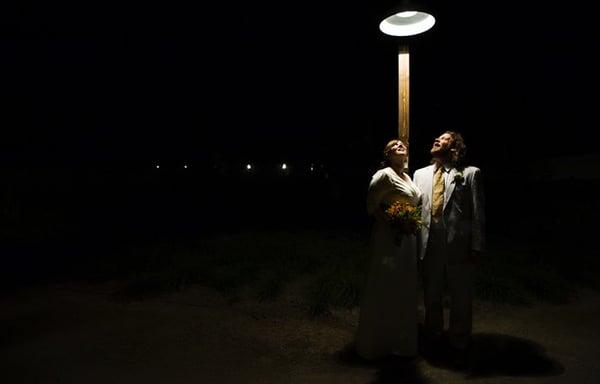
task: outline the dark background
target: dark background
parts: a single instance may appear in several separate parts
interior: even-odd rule
[[[464,133],[471,163],[484,170],[489,233],[495,241],[532,242],[571,256],[574,241],[580,250],[591,243],[598,206],[600,152],[596,109],[598,82],[598,45],[590,5],[579,0],[560,7],[547,2],[473,4],[442,4],[434,29],[422,35],[406,39],[388,37],[378,31],[379,7],[369,2],[309,2],[225,2],[191,5],[175,2],[101,2],[3,3],[0,7],[0,119],[2,137],[0,141],[2,256],[8,272],[28,265],[30,280],[38,277],[30,271],[56,271],[85,253],[101,257],[133,244],[165,237],[184,241],[208,234],[259,228],[336,228],[369,232],[364,200],[370,176],[376,170],[383,145],[397,133],[397,52],[400,44],[409,43],[411,53],[411,171],[428,163],[432,139],[449,128]],[[279,167],[283,161],[290,167],[284,173]],[[247,163],[254,164],[251,172],[244,170]]]

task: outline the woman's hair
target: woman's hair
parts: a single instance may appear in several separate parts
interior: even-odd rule
[[[402,142],[401,140],[397,139],[391,139],[385,146],[383,150],[383,160],[381,161],[381,165],[382,167],[386,167],[391,166],[390,158],[390,154],[392,146],[396,144],[398,142]],[[408,146],[407,144],[403,142],[403,143],[407,149],[408,151]],[[404,168],[406,168],[406,165],[407,161],[405,161]],[[408,155],[407,158],[408,160]]]

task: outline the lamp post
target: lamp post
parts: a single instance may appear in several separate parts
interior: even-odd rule
[[[407,37],[416,35],[427,31],[433,27],[435,23],[435,19],[429,11],[428,7],[422,2],[406,0],[398,0],[398,4],[391,7],[384,15],[384,19],[379,23],[379,28],[384,34],[399,37]],[[409,137],[409,130],[410,70],[409,66],[410,61],[408,41],[404,40],[400,45],[398,57],[398,138],[408,145]]]

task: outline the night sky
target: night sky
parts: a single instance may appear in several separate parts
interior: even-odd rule
[[[598,153],[595,106],[598,83],[598,46],[589,6],[582,1],[570,2],[568,8],[558,8],[546,3],[513,6],[490,4],[467,9],[467,5],[445,4],[432,31],[404,40],[383,35],[378,29],[375,7],[368,2],[323,2],[311,0],[303,2],[220,2],[216,5],[191,5],[175,2],[21,2],[0,7],[0,46],[2,50],[2,85],[0,89],[3,138],[0,145],[5,161],[66,164],[110,161],[207,160],[217,157],[232,161],[258,159],[278,161],[282,158],[364,161],[378,155],[381,146],[396,133],[396,53],[400,42],[408,42],[411,52],[411,153],[418,163],[426,161],[432,138],[447,128],[464,132],[473,162],[486,165],[526,162],[533,158]],[[477,11],[484,16],[479,21],[469,19]]]

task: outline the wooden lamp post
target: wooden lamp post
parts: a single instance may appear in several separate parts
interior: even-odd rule
[[[413,36],[427,31],[433,27],[435,23],[435,19],[432,14],[428,13],[428,7],[421,2],[406,0],[398,0],[398,4],[394,5],[385,13],[385,18],[379,23],[379,28],[384,34],[392,36],[403,37]],[[405,40],[400,46],[398,58],[398,138],[408,145],[409,139],[409,131],[410,115],[409,111],[410,91],[410,60],[408,43]]]

